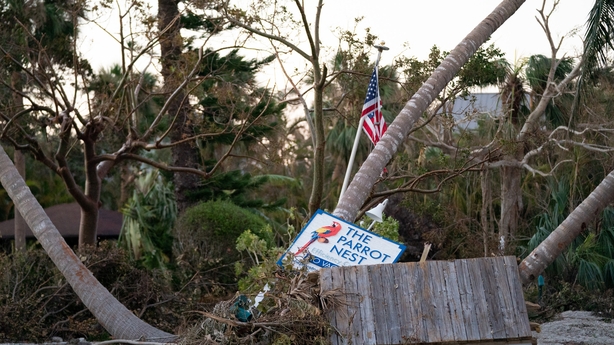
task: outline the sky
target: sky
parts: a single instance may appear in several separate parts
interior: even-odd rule
[[[403,54],[425,59],[434,44],[444,51],[450,51],[499,4],[500,0],[377,0],[373,1],[359,0],[352,1],[352,6],[348,6],[349,1],[339,1],[329,0],[324,4],[322,21],[331,28],[338,26],[353,27],[353,17],[364,16],[363,25],[370,27],[372,32],[385,41],[390,50],[383,54],[381,63],[390,63],[396,55]],[[542,0],[527,0],[515,14],[494,33],[489,43],[493,43],[502,50],[510,61],[536,54],[550,54],[550,48],[544,32],[535,19],[542,4]],[[575,56],[581,51],[583,28],[594,1],[560,0],[558,7],[551,15],[550,22],[553,37],[557,42],[562,36],[566,37],[560,50]],[[548,0],[545,8],[550,12],[553,1]],[[409,44],[409,49],[404,48],[404,43]],[[577,34],[572,34],[575,29]]]
[[[364,37],[364,28],[369,27],[390,49],[382,54],[381,64],[390,64],[400,54],[425,60],[433,44],[445,51],[450,51],[499,4],[498,0],[325,0],[321,20],[321,40],[323,45],[334,49],[338,41],[335,34],[338,28],[351,30],[355,27],[354,18],[364,17],[357,31],[359,37]],[[542,4],[542,0],[527,0],[516,14],[494,33],[489,43],[493,43],[505,53],[510,62],[536,54],[550,55],[550,48],[544,32],[535,19]],[[568,56],[577,56],[581,52],[583,28],[594,1],[560,0],[558,7],[552,14],[550,20],[551,29],[555,42],[565,37],[560,51]],[[119,52],[119,44],[111,39],[98,28],[90,24],[83,32],[82,49],[96,70],[117,61],[110,60],[115,54],[109,55],[110,51]],[[98,21],[110,32],[117,33],[116,15],[110,15],[105,23],[105,17]],[[306,7],[311,10],[307,18],[312,21],[316,0],[304,0]],[[281,71],[274,70],[271,75],[273,79],[280,79]],[[547,13],[552,9],[553,0],[547,0],[546,5]],[[373,61],[378,51],[373,48]]]

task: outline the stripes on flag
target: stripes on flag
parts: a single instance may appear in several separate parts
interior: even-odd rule
[[[377,66],[375,66],[374,70],[369,83],[365,100],[363,107],[361,116],[365,117],[363,124],[363,129],[374,145],[379,141],[387,129],[387,125],[381,111],[382,107],[382,104],[379,92],[378,79],[378,73]]]

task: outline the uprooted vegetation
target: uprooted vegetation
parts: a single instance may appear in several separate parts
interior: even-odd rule
[[[0,341],[44,341],[56,336],[66,339],[84,337],[89,340],[106,340],[109,336],[83,304],[46,254],[38,245],[24,252],[10,255],[0,252],[0,332]],[[184,318],[180,311],[189,304],[173,291],[165,272],[157,270],[148,271],[140,268],[131,261],[128,255],[111,242],[103,242],[99,247],[86,250],[77,253],[81,260],[103,285],[127,307],[137,315],[162,329],[172,331]]]
[[[329,344],[333,329],[328,321],[328,311],[345,302],[341,291],[332,291],[325,295],[321,294],[317,274],[277,267],[273,256],[243,274],[239,285],[224,286],[201,276],[193,276],[187,281],[181,280],[182,274],[177,274],[178,267],[161,270],[140,268],[127,253],[117,247],[114,242],[104,242],[97,248],[77,253],[80,258],[103,284],[124,304],[137,315],[150,324],[178,335],[182,344]],[[0,255],[0,341],[48,341],[53,335],[66,339],[84,338],[90,341],[109,339],[109,335],[81,303],[42,249],[34,247],[22,255]],[[542,322],[549,319],[556,313],[571,309],[581,309],[601,312],[605,316],[612,317],[611,289],[603,295],[592,293],[578,285],[551,282],[543,289],[542,308],[537,315],[530,315],[532,320]],[[269,289],[256,309],[249,308],[250,303],[242,304],[247,297],[251,302],[266,285]],[[531,286],[525,292],[528,301],[539,302],[536,288]]]
[[[294,272],[284,273],[280,271],[272,281],[270,289],[257,309],[253,309],[248,321],[237,320],[242,317],[241,312],[246,311],[241,307],[242,295],[237,294],[233,299],[221,302],[216,305],[212,312],[197,312],[203,318],[183,334],[182,344],[325,344],[329,344],[332,329],[325,316],[327,310],[337,303],[342,303],[338,296],[335,292],[325,295],[320,294],[317,274],[306,274],[302,272]]]
[[[182,344],[327,344],[332,330],[326,318],[326,310],[341,300],[334,293],[321,297],[317,274],[280,269],[270,260],[243,277],[241,293],[235,293],[238,285],[224,286],[192,276],[189,281],[181,281],[181,275],[169,269],[161,270],[143,269],[113,242],[103,242],[98,248],[78,253],[79,257],[109,291],[138,316],[154,326],[180,336]],[[53,335],[66,339],[84,338],[90,341],[109,339],[109,335],[83,305],[42,249],[35,247],[22,254],[0,254],[0,341],[48,341]],[[271,288],[256,310],[247,309],[252,316],[247,319],[238,314],[240,302],[246,296],[253,299],[266,283]]]

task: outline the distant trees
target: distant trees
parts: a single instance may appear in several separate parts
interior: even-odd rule
[[[70,41],[74,34],[74,24],[68,20],[72,12],[79,11],[78,6],[71,1],[65,1],[55,2],[43,1],[26,3],[18,2],[1,2],[2,8],[0,12],[0,25],[2,29],[1,40],[12,43],[3,47],[3,52],[12,54],[16,61],[8,59],[3,61],[3,82],[6,87],[2,93],[1,102],[7,107],[3,118],[14,118],[19,123],[24,123],[19,114],[24,110],[24,92],[28,92],[28,77],[19,68],[18,63],[28,64],[32,62],[36,50],[44,49],[48,52],[46,61],[40,61],[39,66],[33,68],[40,70],[49,69],[51,64],[57,64],[61,66],[72,66]],[[15,250],[25,250],[25,233],[27,226],[19,214],[15,211]],[[20,147],[16,147],[14,151],[14,161],[21,174],[25,177],[25,158]],[[9,92],[10,87],[17,92]]]
[[[572,135],[581,135],[587,132],[601,133],[610,131],[606,126],[612,123],[609,109],[611,93],[611,68],[607,53],[611,50],[612,30],[614,24],[611,10],[614,3],[608,0],[597,0],[591,10],[586,24],[587,28],[584,40],[584,48],[581,74],[577,81],[577,88],[573,106],[571,110],[571,117],[576,116],[580,113],[578,105],[588,105],[590,118],[602,113],[605,118],[597,125],[583,125],[582,131],[571,131]],[[601,217],[601,212],[612,203],[612,174],[610,171],[585,200],[576,207],[569,207],[573,209],[569,214],[521,263],[519,268],[522,282],[526,284],[531,282],[559,257],[578,236],[589,229],[589,225]],[[601,153],[612,152],[612,146],[601,137],[597,139],[595,144],[575,142],[575,146]],[[607,273],[610,280],[614,280],[614,263],[611,250],[607,248],[605,252],[611,254],[595,261],[606,262]],[[598,236],[603,234],[607,237],[611,229],[592,229],[596,232],[601,231]],[[593,257],[598,256],[594,248],[589,248]],[[579,174],[573,174],[571,178],[576,179]],[[586,237],[595,236],[595,233],[589,233]],[[574,195],[574,189],[570,195]]]
[[[82,208],[79,242],[80,246],[96,244],[96,230],[103,186],[113,167],[125,161],[136,161],[175,173],[175,186],[182,186],[186,173],[191,181],[181,192],[181,202],[188,202],[190,193],[198,187],[200,182],[224,170],[222,162],[238,158],[250,157],[252,153],[236,154],[240,142],[256,144],[274,131],[280,120],[283,107],[276,104],[267,90],[256,86],[254,80],[255,72],[269,61],[246,60],[232,50],[226,57],[210,49],[188,50],[183,52],[183,44],[176,48],[181,51],[181,57],[163,57],[163,71],[173,71],[172,83],[159,90],[149,74],[137,71],[135,65],[139,59],[151,53],[158,37],[139,37],[132,33],[119,37],[121,64],[104,73],[94,75],[86,61],[80,59],[79,53],[66,50],[72,64],[67,68],[55,63],[54,58],[33,31],[24,31],[31,43],[19,46],[28,53],[17,55],[14,48],[19,42],[7,38],[1,46],[6,61],[28,78],[29,91],[22,92],[10,83],[4,83],[6,94],[19,94],[25,96],[24,109],[11,118],[11,105],[7,103],[1,110],[2,139],[19,149],[28,152],[63,179],[69,192]],[[146,152],[166,149],[176,152],[174,162],[165,162],[148,157]],[[129,7],[121,16],[145,16],[143,12]],[[78,11],[66,12],[64,19],[70,23],[77,21]],[[216,150],[204,149],[213,140],[224,141]],[[178,25],[182,17],[173,18],[169,24]],[[162,27],[161,33],[166,36],[172,27]],[[171,68],[169,59],[180,64]],[[81,168],[72,162],[80,159]],[[170,38],[165,36],[160,38],[164,42]],[[73,44],[74,37],[65,41]],[[84,98],[87,102],[85,107],[81,106]]]
[[[246,10],[229,2],[224,5],[224,16],[231,24],[247,31],[248,35],[256,35],[270,42],[277,58],[281,59],[282,52],[288,49],[305,59],[308,66],[308,71],[299,73],[298,80],[307,76],[312,83],[313,97],[313,110],[307,102],[298,84],[290,75],[290,71],[284,71],[292,86],[292,92],[299,100],[308,123],[313,146],[312,169],[313,173],[311,194],[309,200],[309,214],[313,214],[322,204],[325,175],[325,147],[326,137],[323,106],[323,91],[327,82],[328,70],[321,57],[320,24],[320,18],[323,5],[323,1],[319,0],[315,7],[315,17],[310,21],[307,16],[307,9],[304,3],[295,0],[291,7],[281,6],[274,2],[264,1],[253,2]],[[303,49],[295,43],[302,39],[307,42],[307,48]],[[279,30],[282,26],[286,30]]]
[[[116,166],[130,160],[169,172],[196,175],[198,182],[209,179],[225,169],[224,164],[234,159],[245,163],[245,158],[266,161],[254,154],[260,151],[240,145],[262,145],[267,136],[274,136],[284,107],[274,102],[268,90],[255,86],[254,75],[268,60],[247,60],[231,49],[227,55],[210,49],[185,49],[182,41],[174,49],[180,49],[181,57],[166,54],[165,58],[178,58],[181,63],[168,65],[173,83],[160,90],[147,72],[137,70],[136,65],[139,59],[150,54],[160,36],[155,34],[145,37],[136,36],[133,30],[124,30],[128,24],[122,21],[119,55],[121,63],[97,75],[76,51],[63,50],[72,62],[70,66],[60,65],[43,45],[48,36],[37,36],[35,31],[25,27],[24,34],[29,40],[27,45],[10,36],[0,43],[3,59],[26,77],[30,88],[23,91],[9,82],[3,82],[2,96],[21,95],[24,99],[23,110],[16,112],[11,102],[2,102],[0,110],[0,137],[3,142],[29,153],[63,179],[68,191],[82,208],[78,246],[96,245],[96,228],[103,187]],[[4,186],[16,205],[16,210],[24,214],[34,233],[80,297],[105,328],[116,338],[135,339],[169,339],[173,337],[144,323],[117,302],[85,269],[54,228],[31,195],[25,194],[25,187],[13,173],[13,164],[6,158],[1,163]],[[185,160],[165,161],[161,156],[153,156],[148,152],[172,149],[177,146],[188,148],[190,152],[186,158],[198,165],[186,164]],[[144,19],[141,3],[133,3],[123,13],[120,9],[120,18]],[[73,10],[61,17],[75,24],[82,12]],[[199,182],[182,190],[183,196],[190,197],[189,192],[203,187]],[[28,196],[27,205],[16,199],[16,195]],[[65,41],[75,47],[76,38],[72,36]],[[179,23],[182,18],[175,15],[169,24]],[[160,31],[163,36],[171,28],[164,26]],[[191,132],[176,130],[187,127]],[[144,25],[153,24],[145,18]],[[23,48],[24,55],[14,47]]]

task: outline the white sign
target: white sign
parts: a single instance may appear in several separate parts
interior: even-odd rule
[[[396,262],[406,249],[404,245],[390,240],[336,217],[321,210],[318,210],[298,235],[290,247],[277,263],[281,265],[288,253],[294,254],[294,266],[301,267],[305,262],[309,271],[315,271],[320,269],[341,266],[366,265]]]

